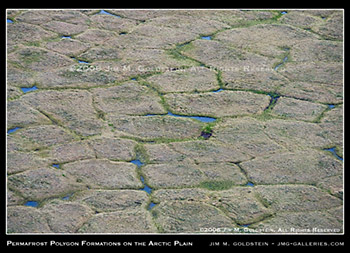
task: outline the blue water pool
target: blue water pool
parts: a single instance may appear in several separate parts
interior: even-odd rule
[[[213,122],[217,119],[215,118],[210,117],[194,116],[181,115],[170,113],[172,112],[168,112],[168,113],[163,115],[155,114],[148,114],[144,116],[162,116],[167,115],[175,117],[181,117],[190,118],[198,120],[202,122],[208,123]]]
[[[289,12],[283,11],[280,13],[283,15],[288,13]]]
[[[325,149],[323,150],[328,151],[330,152],[339,160],[343,161],[343,158],[337,155],[336,150],[335,152],[335,147],[331,148]]]
[[[278,70],[279,67],[285,63],[288,59],[287,55],[283,60],[283,62],[277,65],[274,70]]]
[[[60,168],[59,164],[52,164],[52,166],[58,169],[60,169]]]
[[[37,207],[38,206],[38,202],[34,201],[29,201],[24,204],[26,206]]]
[[[113,14],[104,10],[102,10],[98,13],[100,14],[104,14],[113,16],[118,18],[122,18],[120,16]]]
[[[151,202],[148,207],[147,209],[150,210],[156,205],[155,203]]]
[[[144,188],[140,189],[148,193],[149,194],[153,193],[152,192],[152,189],[148,186],[145,184],[145,181],[143,177],[141,176],[140,178],[143,184],[144,184]]]
[[[6,132],[9,134],[14,132],[22,128],[18,127],[15,127],[15,128],[10,129]]]
[[[143,163],[139,160],[136,159],[136,160],[129,161],[132,163],[136,165],[138,166],[136,167],[139,167],[143,165],[145,163]]]
[[[67,39],[71,39],[71,36],[63,36],[60,38]]]
[[[267,110],[271,108],[275,105],[279,97],[280,99],[280,96],[278,95],[268,93],[267,95],[271,97],[269,105],[263,110]]]
[[[63,197],[62,196],[62,200],[69,200],[69,198],[74,194],[69,194]]]
[[[29,88],[23,87],[21,87],[21,90],[25,93],[33,91],[39,89],[35,86]]]
[[[13,23],[13,20],[9,19],[7,19],[7,23]]]
[[[89,64],[89,62],[77,59],[75,57],[71,57],[71,59],[78,61],[78,63],[87,64]]]
[[[332,109],[336,106],[333,104],[328,104],[328,106],[331,110]]]
[[[210,36],[202,36],[201,39],[207,40],[211,40],[213,38]]]
[[[194,119],[198,120],[202,122],[209,123],[209,122],[213,122],[217,119],[209,117],[196,116],[192,116],[180,115],[174,114],[170,112],[169,111],[167,115],[177,117],[185,117]]]
[[[245,185],[248,186],[253,187],[255,185],[251,182],[249,182]]]
[[[223,89],[221,87],[220,89],[212,91],[213,93],[217,93],[223,91]]]

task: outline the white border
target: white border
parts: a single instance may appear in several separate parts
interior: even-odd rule
[[[7,233],[7,211],[8,207],[7,202],[8,200],[7,189],[7,101],[8,103],[7,94],[7,57],[8,53],[7,48],[7,15],[8,11],[17,10],[21,11],[36,10],[74,10],[78,11],[83,10],[144,10],[148,11],[171,10],[207,10],[220,11],[227,10],[225,11],[234,10],[279,10],[283,11],[298,10],[302,11],[305,10],[335,10],[343,12],[343,95],[345,94],[345,82],[344,84],[345,68],[344,64],[345,50],[345,9],[341,8],[318,8],[312,9],[308,8],[304,9],[290,8],[230,8],[217,8],[211,8],[198,9],[194,8],[165,9],[151,8],[147,9],[139,8],[99,8],[65,9],[36,8],[14,9],[10,8],[5,10],[6,14],[5,16],[6,20],[6,48],[5,46],[6,54],[6,64],[5,62],[6,70],[5,72],[6,76],[6,125],[5,129],[6,141],[6,157],[5,161],[6,167],[5,173],[6,187],[6,209],[5,234],[9,236],[24,235],[32,235],[36,236],[47,235],[67,235],[71,236],[106,235],[147,235],[167,236],[184,235],[191,235],[200,236],[205,235],[218,236],[222,235],[227,236],[261,236],[278,236],[282,235],[295,236],[302,236],[307,235],[311,236],[318,235],[336,235],[338,236],[345,235],[345,144],[344,132],[345,112],[345,98],[343,97],[343,173],[343,233],[199,233],[201,232],[195,233]]]

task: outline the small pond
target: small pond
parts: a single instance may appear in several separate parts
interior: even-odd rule
[[[89,64],[89,62],[81,60],[78,60],[79,63],[85,64]]]
[[[143,163],[139,160],[136,159],[136,160],[129,161],[132,163],[136,165],[138,166],[136,167],[139,167],[143,165],[145,163]]]
[[[104,10],[102,10],[97,14],[101,14],[110,15],[118,18],[122,18],[121,17],[112,13],[108,12]]]
[[[269,104],[265,109],[266,110],[272,108],[272,105],[273,107],[276,103],[279,97],[280,99],[280,96],[278,95],[268,93],[267,95],[271,97]]]
[[[200,116],[192,116],[182,115],[174,114],[170,112],[166,113],[168,114],[164,114],[167,115],[175,117],[181,117],[190,118],[201,121],[201,122],[208,123],[213,122],[217,119],[216,118]],[[165,115],[153,114],[148,114],[144,116],[155,116],[160,115],[158,116],[163,116]]]
[[[22,128],[18,127],[15,127],[15,128],[10,129],[6,132],[9,134],[14,132]]]
[[[337,159],[343,161],[343,158],[338,155],[335,150],[335,147],[331,148],[328,148],[323,150],[331,152]]]
[[[202,36],[201,39],[207,40],[211,40],[213,38],[210,36]]]
[[[71,196],[72,198],[73,193],[71,193],[67,195],[63,197],[62,196],[62,200],[69,200],[70,198]]]
[[[148,186],[145,184],[145,181],[143,177],[141,176],[140,178],[143,184],[144,184],[144,188],[140,189],[148,193],[149,194],[153,193],[152,192],[152,189]]]
[[[26,87],[21,87],[21,90],[25,93],[33,91],[39,89],[35,86],[31,87],[28,88]]]
[[[34,201],[28,201],[24,204],[25,206],[38,207],[38,202]]]
[[[220,89],[212,91],[213,93],[217,93],[223,91],[225,89],[220,88]]]
[[[151,210],[156,204],[152,202],[151,202],[147,208],[147,210]]]
[[[246,185],[246,186],[253,187],[254,187],[254,184],[252,182],[248,182]]]
[[[174,114],[170,112],[169,111],[167,115],[177,117],[185,117],[195,119],[206,123],[213,122],[217,119],[210,117],[196,116],[192,116],[180,115]]]

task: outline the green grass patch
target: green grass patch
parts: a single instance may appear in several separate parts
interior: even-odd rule
[[[266,208],[269,208],[273,203],[270,201],[262,197],[260,194],[256,193],[255,196],[258,201]]]
[[[176,49],[171,49],[168,51],[169,55],[170,55],[174,58],[180,60],[184,60],[188,59],[184,56],[175,48]]]
[[[24,44],[27,46],[41,47],[40,46],[40,42],[38,41],[31,41]]]
[[[327,107],[324,111],[322,111],[313,121],[312,119],[312,123],[321,123],[322,118],[326,115],[324,114],[332,109]]]
[[[219,85],[220,88],[224,88],[224,84],[222,80],[222,72],[219,70],[218,70],[216,75],[217,81]]]
[[[46,52],[41,52],[33,51],[29,49],[25,49],[20,52],[20,56],[22,61],[23,62],[27,65],[28,65],[35,62],[39,62],[43,57],[45,53]]]
[[[149,157],[146,150],[142,144],[137,144],[134,149],[134,151],[136,155],[136,159],[140,160],[141,162],[146,163],[149,161]]]
[[[207,124],[202,128],[202,132],[208,134],[212,133],[213,131],[214,124],[213,123],[209,123]]]
[[[192,43],[191,43],[192,41],[184,43],[183,43],[176,46],[176,50],[181,51],[186,51],[194,49],[194,47]]]
[[[277,10],[272,12],[276,14],[274,16],[268,19],[247,20],[240,20],[235,24],[231,27],[234,28],[248,27],[261,24],[274,24],[279,23],[279,19],[283,16],[282,11],[283,10]]]
[[[210,190],[216,191],[221,190],[225,190],[229,189],[237,184],[231,181],[226,180],[224,181],[205,181],[200,183],[199,187],[204,188]]]
[[[105,119],[106,113],[102,111],[98,110],[97,111],[97,115],[98,119],[106,120]]]
[[[259,120],[264,121],[265,121],[276,118],[276,117],[270,114],[270,110],[272,109],[268,109],[266,110],[262,113],[257,115],[253,115],[253,117]]]
[[[273,11],[277,14],[275,16],[271,18],[271,20],[276,22],[277,20],[278,22],[279,18],[283,16],[282,11],[283,10],[279,10],[277,11]]]

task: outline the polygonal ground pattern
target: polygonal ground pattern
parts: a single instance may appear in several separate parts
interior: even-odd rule
[[[167,10],[67,10],[22,10],[7,10],[7,233],[209,233],[343,233],[343,10],[337,10]]]

